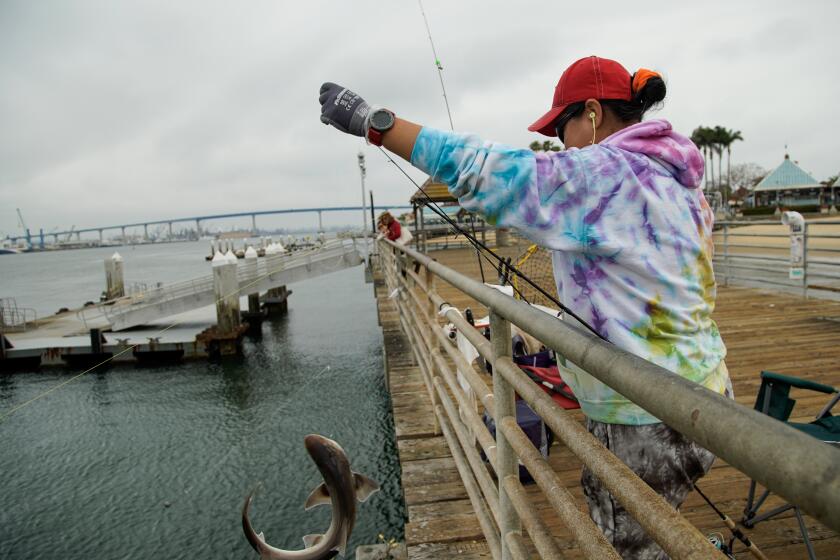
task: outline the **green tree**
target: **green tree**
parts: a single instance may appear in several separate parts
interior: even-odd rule
[[[705,190],[710,190],[709,187],[711,181],[711,190],[714,190],[713,155],[713,129],[708,127],[700,126],[695,129],[692,134],[691,139],[703,153],[704,157],[704,172]]]
[[[727,156],[727,184],[731,186],[731,148],[733,143],[737,141],[743,141],[744,139],[740,131],[731,130],[727,130],[727,140],[726,144]]]
[[[532,142],[529,147],[532,151],[555,152],[561,151],[562,148],[550,140],[547,140],[542,142],[536,141]]]

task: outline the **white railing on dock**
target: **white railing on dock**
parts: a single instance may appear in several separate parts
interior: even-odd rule
[[[788,227],[777,220],[743,221],[729,221],[717,222],[714,234],[715,254],[713,262],[717,282],[725,286],[732,284],[759,287],[800,294],[804,297],[823,297],[840,300],[840,233],[835,233],[831,230],[840,231],[840,219],[823,220],[805,220],[801,239],[803,260],[796,274],[791,274],[791,235]],[[754,231],[760,228],[768,231]]]
[[[27,327],[37,320],[37,313],[33,308],[19,307],[14,298],[0,298],[0,332],[15,332],[26,331]]]
[[[774,492],[790,500],[834,530],[840,530],[840,482],[837,450],[777,421],[678,376],[440,264],[424,254],[385,240],[379,242],[378,260],[424,382],[435,413],[435,430],[445,437],[492,554],[495,560],[528,558],[526,538],[544,559],[564,557],[517,477],[517,459],[528,469],[546,498],[571,533],[585,558],[607,559],[620,557],[515,421],[514,391],[542,418],[559,439],[600,479],[608,490],[673,559],[726,558],[693,526],[536,385],[511,359],[511,323],[556,352]],[[442,280],[490,309],[491,341],[486,339],[437,293],[436,282]],[[492,366],[492,391],[466,358],[440,328],[440,316],[453,324]],[[473,394],[496,423],[496,436],[492,436],[459,383],[456,371],[465,377]],[[483,463],[476,445],[485,453],[491,468]]]
[[[131,294],[123,298],[79,312],[84,320],[94,325],[102,316],[116,331],[137,324],[213,304],[213,276],[209,275],[157,286],[145,292]],[[354,239],[335,239],[314,247],[258,260],[256,271],[240,265],[237,274],[242,297],[285,283],[329,272],[335,269],[359,264],[362,259],[363,243]]]

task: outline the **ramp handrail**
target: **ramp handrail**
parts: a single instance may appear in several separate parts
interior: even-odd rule
[[[797,505],[834,530],[840,529],[840,452],[779,422],[702,387],[434,261],[427,255],[382,239],[379,248],[380,262],[389,290],[398,289],[396,303],[401,325],[411,344],[436,414],[436,426],[446,438],[494,558],[519,558],[523,525],[542,558],[561,558],[560,552],[522,493],[516,473],[517,458],[527,467],[587,558],[618,558],[617,554],[560,483],[559,479],[515,422],[513,390],[520,395],[672,558],[724,558],[706,538],[536,385],[510,360],[510,327],[512,323],[755,480]],[[439,278],[490,309],[492,341],[488,341],[437,294],[435,284]],[[439,313],[454,325],[493,366],[492,393],[467,360],[439,328]],[[487,411],[496,420],[497,432],[494,440],[461,390],[441,350],[456,366]],[[498,476],[494,484],[474,447],[478,441]]]
[[[819,219],[815,220],[805,220],[802,232],[802,260],[800,277],[790,276],[790,234],[787,227],[778,220],[732,221],[716,222],[714,263],[716,279],[725,286],[731,283],[763,286],[799,293],[804,297],[831,295],[825,292],[840,292],[840,240],[840,234],[819,232],[819,228],[840,225],[840,219]],[[744,231],[749,226],[775,226],[773,231],[766,232]],[[765,242],[750,242],[756,238],[764,238]]]

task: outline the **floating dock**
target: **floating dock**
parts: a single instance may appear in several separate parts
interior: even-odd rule
[[[106,260],[107,293],[115,296],[104,302],[37,320],[14,324],[0,320],[0,371],[29,370],[44,366],[69,366],[73,368],[88,368],[104,363],[154,363],[196,359],[235,353],[249,322],[258,322],[273,312],[285,312],[290,292],[284,286],[364,263],[361,247],[353,239],[330,241],[314,248],[283,254],[271,254],[258,261],[255,253],[240,266],[232,254],[213,261],[213,273],[205,277],[164,285],[142,292],[123,295],[122,260],[118,255]]]

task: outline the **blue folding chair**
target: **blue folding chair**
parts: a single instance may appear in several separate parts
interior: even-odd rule
[[[809,435],[829,444],[840,446],[840,416],[832,416],[830,410],[840,399],[840,392],[834,387],[772,372],[762,371],[761,376],[762,381],[755,405],[755,409]],[[761,496],[756,499],[756,481],[751,481],[747,502],[741,524],[750,529],[758,523],[771,518],[790,509],[794,510],[809,556],[812,560],[816,559],[810,539],[799,507],[793,504],[786,504],[759,514],[760,509],[771,492],[766,489]],[[796,401],[788,396],[792,387],[832,395],[828,403],[820,412],[814,421],[807,423],[789,422]]]

